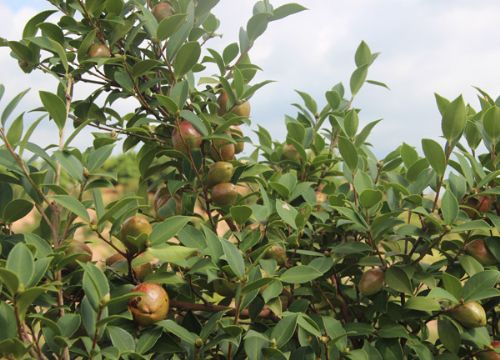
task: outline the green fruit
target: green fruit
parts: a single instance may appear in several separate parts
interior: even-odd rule
[[[302,158],[295,146],[292,144],[286,144],[283,146],[282,153],[282,158],[286,160],[292,161],[299,162],[303,159]]]
[[[153,324],[166,318],[169,308],[169,298],[167,293],[160,285],[153,283],[141,283],[134,288],[132,292],[142,292],[144,295],[134,297],[129,302],[128,307],[132,314],[134,321],[141,326],[147,326]]]
[[[358,285],[360,293],[365,296],[370,296],[376,293],[383,289],[384,283],[384,271],[378,268],[365,271],[362,275]]]
[[[156,218],[160,220],[165,220],[169,216],[178,215],[182,213],[182,200],[180,196],[176,195],[173,197],[168,193],[168,189],[165,187],[158,189],[154,196],[152,206],[153,204],[153,210]],[[175,209],[174,206],[174,201],[175,203]]]
[[[235,147],[235,153],[237,154],[243,152],[245,143],[244,144],[243,137],[243,133],[239,125],[233,125],[231,126],[230,127],[230,133],[233,138],[236,142]]]
[[[231,109],[227,109],[228,101],[228,97],[226,92],[222,92],[219,97],[218,100],[219,109],[218,112],[219,115],[223,115],[230,110],[230,112],[238,116],[243,117],[247,117],[247,119],[250,115],[251,110],[250,103],[247,101],[244,102],[239,104],[235,104]]]
[[[234,282],[232,282],[226,279],[217,279],[213,281],[214,291],[223,296],[232,298],[235,297],[238,286],[238,284]]]
[[[90,46],[88,53],[89,57],[94,58],[107,58],[111,57],[111,53],[109,49],[106,45],[102,44],[94,44]]]
[[[462,304],[455,307],[450,310],[450,315],[457,321],[467,328],[472,328],[481,327],[486,325],[486,314],[484,309],[479,303],[475,302],[469,302]]]
[[[83,263],[86,263],[92,260],[92,251],[89,246],[82,242],[74,240],[71,240],[67,245],[65,252],[66,257],[72,257],[71,262],[68,263],[68,267],[71,268],[76,269],[78,266],[77,260]]]
[[[235,145],[232,143],[224,139],[214,139],[210,148],[210,153],[212,158],[217,161],[221,160],[224,161],[228,161],[234,159],[235,153]]]
[[[155,17],[158,22],[160,22],[164,19],[172,15],[173,14],[173,10],[169,3],[161,2],[159,3],[153,7],[152,12],[153,16]]]
[[[222,183],[227,183],[231,180],[233,173],[234,169],[232,163],[222,161],[218,161],[210,166],[207,177],[207,181],[209,186],[213,186]]]
[[[143,251],[146,247],[147,242],[148,238],[152,231],[152,227],[148,221],[144,217],[138,216],[132,216],[124,221],[121,228],[120,235],[120,239],[130,252],[135,254]]]
[[[282,246],[278,245],[272,245],[266,252],[264,257],[267,259],[274,259],[279,264],[277,265],[284,266],[288,260],[286,251]]]
[[[216,205],[221,206],[227,206],[231,205],[235,203],[238,197],[238,192],[235,185],[231,183],[222,183],[215,185],[212,189],[212,200]]]
[[[470,255],[475,258],[478,262],[485,266],[489,266],[497,264],[497,260],[491,253],[488,249],[484,240],[482,239],[477,239],[470,242],[465,245],[465,251]]]
[[[172,134],[172,145],[176,150],[187,154],[193,150],[199,149],[201,145],[202,141],[202,136],[194,127],[189,121],[183,120],[179,124],[174,130]]]

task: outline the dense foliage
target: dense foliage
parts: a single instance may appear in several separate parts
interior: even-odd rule
[[[452,101],[435,95],[442,118],[443,142],[422,139],[422,152],[405,143],[379,160],[367,139],[377,120],[360,127],[361,112],[354,99],[365,83],[386,87],[383,83],[366,79],[376,56],[363,41],[358,47],[348,90],[340,83],[327,90],[321,105],[303,91],[296,116],[286,116],[286,143],[277,142],[265,128],[256,128],[256,145],[246,135],[252,95],[268,82],[254,83],[258,67],[250,61],[249,50],[272,22],[305,9],[297,3],[273,8],[268,1],[258,1],[248,22],[240,31],[239,41],[219,50],[209,49],[210,39],[218,35],[219,20],[210,12],[219,0],[172,0],[163,3],[147,0],[48,0],[55,9],[41,12],[26,24],[21,41],[2,41],[25,72],[42,71],[58,79],[57,91],[40,91],[42,116],[28,127],[23,115],[11,117],[26,91],[5,105],[1,116],[0,179],[0,353],[9,358],[180,359],[498,359],[499,305],[500,218],[499,179],[500,102],[478,88],[480,109],[465,104],[461,95]],[[120,182],[105,161],[121,146],[124,153],[135,151],[138,155],[125,158],[140,172],[137,191],[106,200],[102,193]],[[42,149],[31,137],[35,129],[52,120],[60,131],[53,144]],[[83,150],[71,145],[83,128],[93,128],[93,145]],[[34,210],[38,222],[32,231],[15,231],[15,222]],[[122,100],[138,102],[134,113],[123,114],[115,104]],[[74,88],[88,83],[94,86],[87,97],[75,98]],[[110,256],[103,260],[94,250],[104,243]],[[84,231],[89,244],[76,239]]]

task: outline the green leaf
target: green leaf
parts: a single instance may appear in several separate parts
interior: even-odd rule
[[[104,302],[108,297],[107,301],[109,301],[110,290],[108,280],[104,273],[97,266],[92,263],[86,263],[84,264],[80,263],[84,269],[84,273],[82,281],[82,286],[86,296],[92,308],[96,311],[105,304]]]
[[[30,201],[23,199],[14,199],[7,204],[4,210],[3,220],[7,223],[12,223],[26,216],[32,209],[34,205]]]
[[[249,20],[247,24],[247,32],[248,38],[252,44],[258,37],[264,33],[267,27],[269,20],[269,15],[265,13],[259,13],[252,16]]]
[[[222,238],[221,242],[225,258],[234,274],[239,278],[242,278],[245,274],[245,265],[243,257],[239,250],[235,245],[228,241]]]
[[[10,115],[17,106],[22,99],[30,89],[26,89],[14,97],[5,107],[3,112],[2,113],[1,118],[1,122],[2,126],[5,126],[6,122]]]
[[[457,354],[460,347],[461,340],[460,333],[458,329],[454,323],[446,318],[438,318],[438,332],[439,338],[444,347],[451,352]]]
[[[83,166],[78,158],[68,151],[57,151],[53,153],[56,159],[68,173],[72,178],[81,181],[83,178]]]
[[[171,98],[167,96],[156,94],[156,97],[161,105],[165,107],[169,113],[174,114],[179,110],[179,108],[176,102]]]
[[[366,189],[360,195],[359,201],[360,201],[361,206],[368,209],[378,204],[382,200],[383,196],[382,192],[380,190]]]
[[[355,147],[351,141],[344,137],[338,137],[338,143],[339,151],[344,161],[351,170],[352,172],[356,169],[358,161],[358,156],[357,151]]]
[[[135,351],[135,341],[133,336],[123,328],[114,326],[107,326],[106,329],[110,337],[112,343],[114,347],[118,349],[122,353],[127,352],[131,352]]]
[[[22,322],[30,306],[32,306],[35,300],[41,295],[47,291],[44,287],[33,287],[24,291],[17,296],[17,301],[16,301],[18,309],[19,316]]]
[[[180,14],[175,14],[168,17],[162,20],[159,24],[157,30],[157,38],[160,40],[165,40],[176,32],[186,20],[187,14],[183,13],[178,13]]]
[[[16,118],[10,126],[8,131],[7,134],[7,139],[10,144],[15,149],[17,145],[22,136],[23,130],[23,123],[24,113],[22,113]]]
[[[186,216],[173,216],[168,218],[154,227],[152,232],[150,236],[150,241],[153,246],[159,244],[164,243],[171,238],[176,236],[193,218]]]
[[[462,233],[467,231],[480,230],[487,230],[491,229],[491,226],[483,220],[473,220],[454,226],[451,230],[452,233]]]
[[[500,272],[496,270],[486,270],[488,271],[479,272],[473,275],[465,284],[463,288],[463,295],[464,301],[472,301],[481,300],[481,294],[482,290],[486,290],[495,286],[498,282],[500,278]]]
[[[171,320],[164,320],[155,324],[168,332],[173,334],[192,346],[194,346],[197,338],[197,335],[187,330],[183,327],[179,325],[175,322]]]
[[[66,110],[66,106],[62,99],[56,95],[52,93],[44,91],[40,91],[39,93],[41,101],[46,110],[56,123],[59,129],[63,128],[65,124],[67,116]]]
[[[358,93],[365,81],[368,73],[369,64],[368,64],[358,67],[352,74],[350,80],[350,85],[351,93],[353,97]]]
[[[0,280],[7,288],[11,295],[15,295],[19,287],[19,278],[18,278],[16,273],[5,268],[0,268]]]
[[[428,297],[416,296],[418,297],[410,297],[405,304],[405,308],[415,310],[431,313],[434,311],[439,311],[441,308],[439,302],[432,298]]]
[[[364,65],[370,65],[372,62],[372,55],[371,51],[365,41],[362,41],[358,47],[355,53],[355,63],[358,68]]]
[[[69,70],[68,62],[65,50],[59,43],[47,37],[31,37],[27,39],[40,47],[53,53],[59,57],[60,61],[66,72]]]
[[[468,275],[473,276],[474,274],[482,272],[484,269],[482,265],[475,259],[471,256],[467,255],[463,255],[458,258],[460,264],[465,271]]]
[[[298,214],[298,212],[294,207],[287,203],[278,199],[276,201],[276,210],[278,214],[281,218],[284,221],[294,229],[297,229],[296,221],[295,220]]]
[[[297,326],[298,314],[293,314],[293,313],[286,316],[278,322],[278,323],[272,330],[271,334],[271,338],[275,339],[278,348],[282,347],[288,343],[294,334]]]
[[[243,205],[239,205],[241,206],[234,206],[230,208],[231,217],[239,224],[243,224],[249,219],[252,214],[252,210],[250,207]]]
[[[164,262],[175,264],[181,266],[185,266],[185,260],[194,254],[198,252],[198,249],[186,247],[185,246],[169,245],[169,246],[154,248],[150,248],[144,253],[147,260],[149,254],[152,258],[156,258]],[[135,262],[133,265],[136,266]]]
[[[32,277],[34,272],[34,260],[33,255],[26,245],[23,243],[17,243],[14,247],[10,252],[7,260],[5,268],[10,271],[16,274],[19,280],[21,285],[27,285]]]
[[[174,72],[177,78],[180,78],[192,69],[197,62],[201,54],[201,48],[198,42],[192,41],[185,44],[180,48],[174,60],[173,66],[174,68]]]
[[[447,190],[444,195],[441,202],[441,209],[443,217],[445,224],[450,225],[455,221],[458,215],[459,211],[459,205],[457,200],[455,196],[451,190]]]
[[[299,4],[295,3],[289,3],[280,6],[273,10],[273,14],[269,20],[272,21],[278,20],[284,18],[288,16],[302,11],[307,10],[308,9]]]
[[[288,269],[280,276],[280,280],[287,283],[298,284],[309,282],[323,275],[323,273],[316,269],[312,267],[305,265],[299,265]]]
[[[90,218],[86,208],[82,203],[75,198],[71,196],[67,195],[51,195],[50,198],[79,217],[87,222],[90,222]]]
[[[491,140],[492,143],[496,143],[500,138],[500,106],[494,106],[489,109],[485,112],[483,119],[483,126],[486,133]]]
[[[223,51],[223,60],[225,64],[228,64],[235,59],[239,52],[239,47],[237,43],[230,43]]]
[[[406,272],[399,268],[395,267],[391,267],[385,271],[385,280],[388,286],[393,289],[399,292],[402,292],[406,294],[412,294],[412,287],[411,282]]]
[[[38,26],[39,24],[44,22],[50,15],[56,12],[56,10],[47,10],[37,14],[34,16],[25,24],[22,36],[24,38],[32,37],[35,36],[38,30]]]
[[[465,127],[467,118],[466,115],[466,109],[464,101],[462,96],[459,96],[452,102],[446,107],[446,111],[444,112],[441,125],[443,134],[446,139],[451,143],[460,137]]]
[[[449,273],[443,272],[442,274],[442,278],[444,289],[450,293],[457,299],[463,298],[462,297],[462,285],[459,279]]]
[[[0,304],[0,327],[2,330],[0,333],[0,341],[10,338],[17,337],[17,324],[15,314],[13,307],[2,301]]]
[[[433,169],[434,169],[438,176],[443,176],[445,171],[446,165],[446,160],[444,152],[442,148],[436,141],[429,139],[422,139],[422,147],[426,158]]]

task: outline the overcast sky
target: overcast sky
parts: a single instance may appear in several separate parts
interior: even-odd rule
[[[383,81],[391,87],[390,91],[369,84],[363,88],[354,106],[363,108],[360,116],[362,125],[379,118],[385,119],[374,130],[370,139],[380,155],[388,152],[404,141],[420,148],[420,138],[425,137],[437,138],[440,133],[440,117],[435,105],[433,93],[437,92],[451,99],[462,93],[474,106],[478,105],[473,86],[479,86],[495,97],[500,93],[500,46],[497,21],[500,17],[500,0],[297,0],[310,10],[271,24],[268,30],[257,42],[251,54],[254,62],[263,68],[264,72],[260,77],[277,81],[261,90],[252,100],[252,118],[254,123],[264,126],[277,138],[285,137],[284,114],[295,114],[294,108],[289,105],[299,100],[293,89],[305,91],[315,96],[321,106],[324,102],[324,92],[340,80],[348,85],[348,79],[354,68],[353,56],[358,43],[364,39],[373,51],[382,53],[370,70],[369,79]],[[0,48],[0,80],[7,88],[7,98],[27,87],[34,89],[22,104],[24,111],[39,106],[38,89],[55,90],[55,84],[48,75],[34,73],[27,75],[20,71],[6,48]],[[45,0],[0,0],[0,37],[19,40],[25,22],[38,11],[51,7]],[[210,45],[216,49],[237,39],[238,29],[250,17],[253,0],[221,0],[215,11],[221,22],[222,41],[216,40]],[[36,135],[36,141],[43,145],[54,141],[52,128],[46,127]],[[89,143],[89,136],[80,136],[75,143],[81,146]],[[134,103],[120,105],[126,110],[133,109]],[[287,1],[270,1],[276,6]]]

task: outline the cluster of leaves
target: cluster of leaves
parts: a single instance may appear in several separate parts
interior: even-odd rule
[[[450,101],[436,94],[445,146],[431,139],[422,140],[423,157],[411,145],[403,144],[379,161],[366,140],[378,120],[359,128],[361,110],[353,107],[355,97],[365,83],[386,86],[366,78],[376,56],[363,41],[358,48],[348,94],[341,83],[326,91],[323,108],[306,92],[297,92],[304,104],[295,104],[297,116],[286,116],[287,137],[285,143],[276,142],[265,128],[258,127],[255,148],[237,159],[230,155],[231,175],[225,181],[236,194],[218,201],[209,176],[216,158],[209,146],[237,143],[230,127],[250,123],[248,115],[235,111],[267,82],[251,84],[259,68],[250,62],[249,51],[271,22],[305,9],[297,3],[273,8],[268,1],[257,1],[246,27],[240,29],[239,40],[219,51],[205,47],[216,34],[220,22],[211,12],[218,0],[169,0],[173,13],[161,18],[155,10],[156,2],[136,0],[49,0],[56,10],[43,11],[26,24],[21,41],[4,41],[24,71],[42,70],[58,79],[57,92],[40,92],[42,116],[24,130],[24,115],[9,119],[26,92],[21,93],[6,105],[1,116],[0,181],[0,353],[7,357],[137,359],[189,358],[356,359],[495,359],[494,341],[498,334],[500,238],[499,169],[500,103],[478,88],[481,109],[477,112],[460,97]],[[138,192],[106,204],[101,193],[119,180],[103,165],[121,139],[124,153],[137,148],[136,160],[140,175]],[[89,247],[73,240],[78,229],[90,231],[122,259],[94,264]],[[142,314],[148,321],[138,319],[137,312],[153,282],[166,291],[167,316],[151,310]],[[29,138],[48,116],[59,128],[59,142],[42,149]],[[41,221],[32,233],[14,233],[11,225],[35,208]],[[187,123],[200,138],[201,147],[176,146],[172,139]],[[85,150],[71,146],[72,140],[86,127],[94,128],[93,145]],[[113,106],[118,99],[137,100],[135,112],[123,115]],[[74,87],[86,82],[96,86],[86,99],[74,99]],[[144,222],[140,232],[129,233],[130,218]],[[65,137],[71,119],[75,129]],[[220,93],[228,98],[221,110]],[[152,202],[147,194],[160,189]],[[48,22],[57,14],[61,15],[57,22]]]

